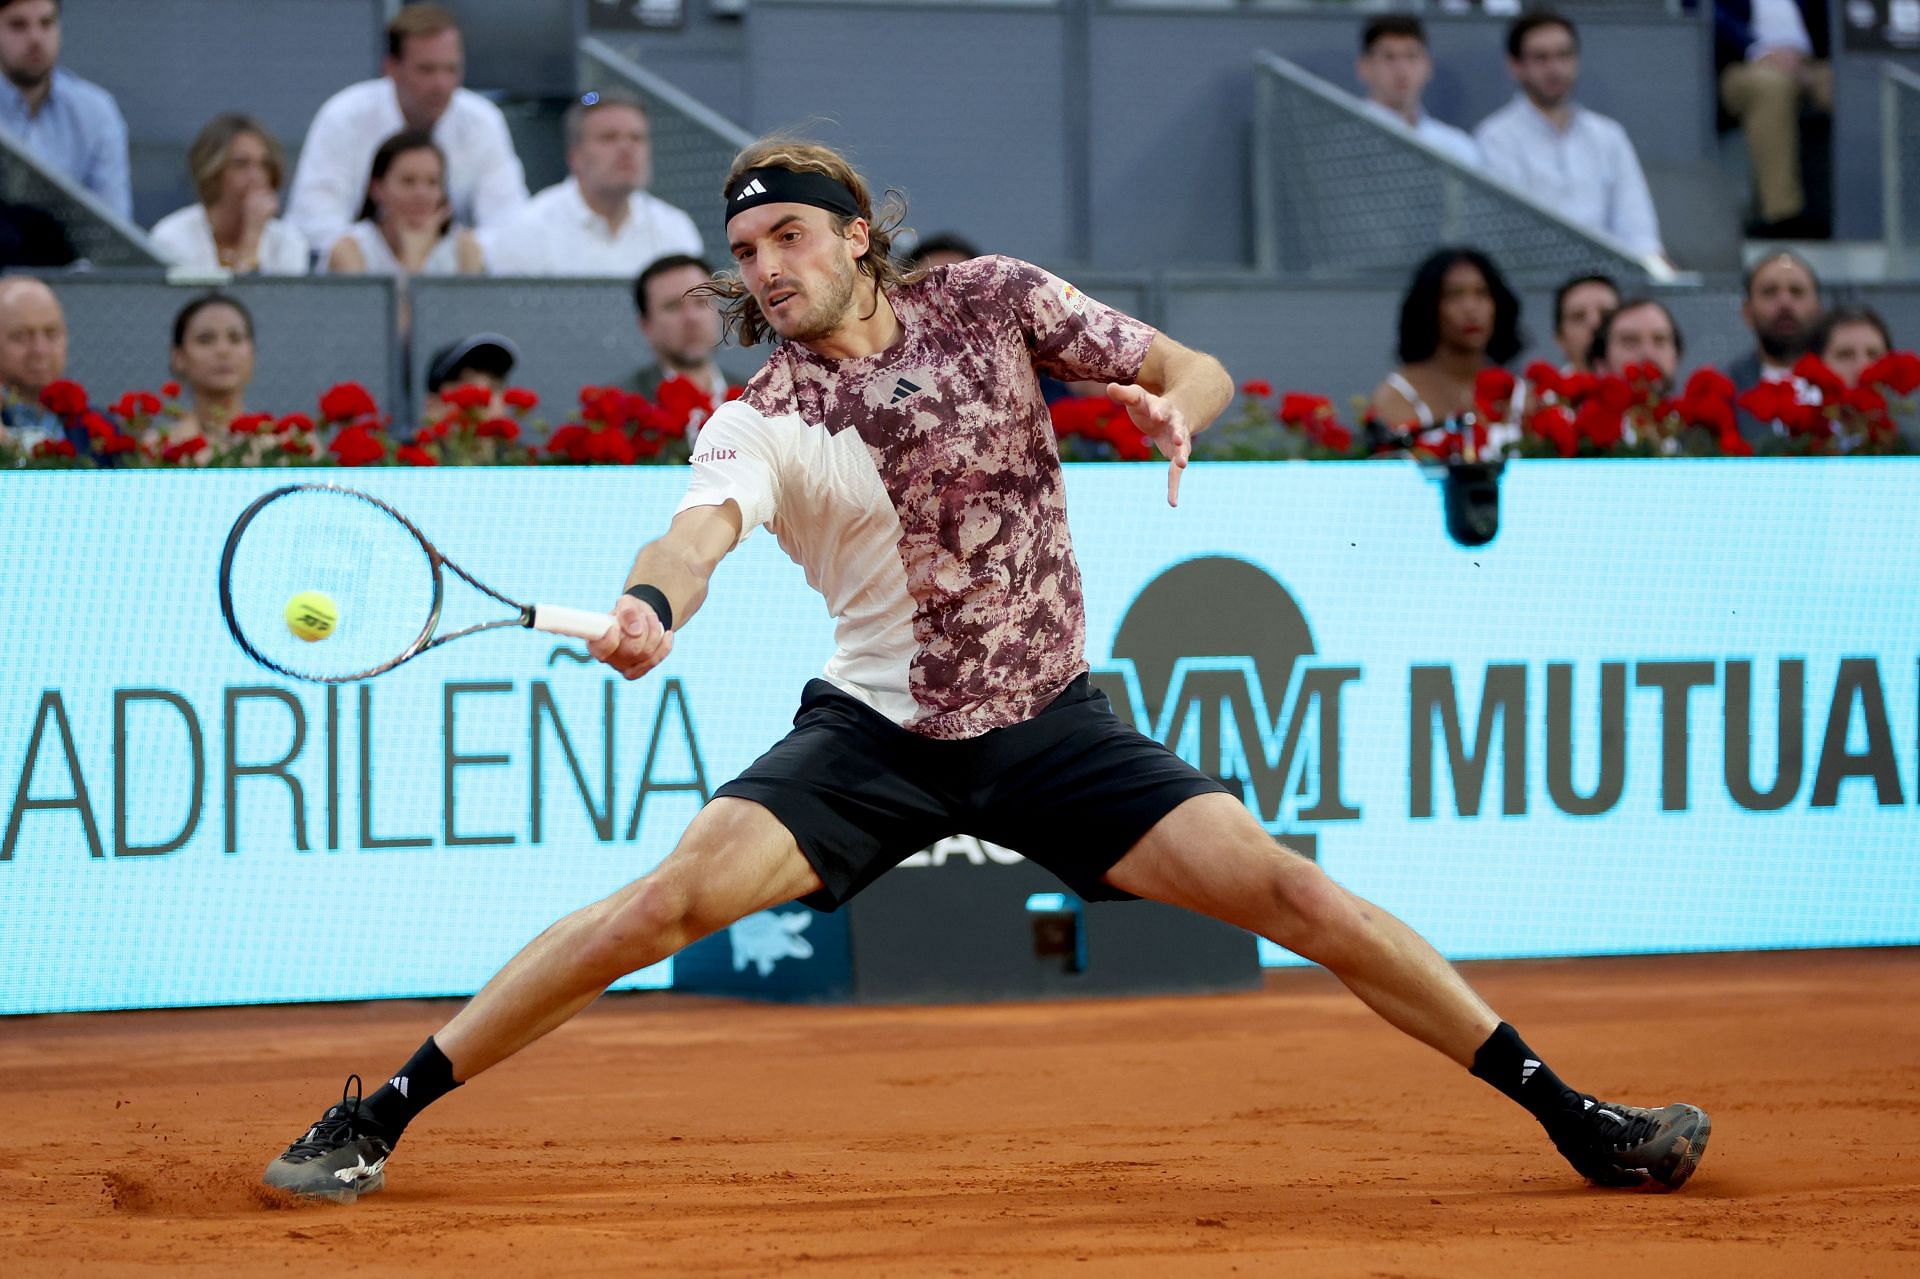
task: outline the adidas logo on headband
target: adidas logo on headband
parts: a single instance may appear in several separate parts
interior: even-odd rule
[[[736,201],[745,199],[754,195],[766,194],[766,189],[757,177],[745,185],[734,197]]]

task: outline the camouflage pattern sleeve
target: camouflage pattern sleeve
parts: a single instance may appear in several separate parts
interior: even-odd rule
[[[1150,325],[1089,297],[1073,285],[1032,264],[1011,257],[990,256],[955,265],[949,271],[966,274],[977,293],[976,306],[1011,318],[1018,326],[1038,372],[1063,380],[1132,382],[1137,375],[1156,332]]]

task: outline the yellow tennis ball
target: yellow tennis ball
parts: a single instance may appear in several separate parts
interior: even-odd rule
[[[290,631],[303,641],[314,642],[326,639],[338,624],[339,614],[337,606],[332,598],[323,592],[310,590],[295,595],[286,605],[285,616]]]

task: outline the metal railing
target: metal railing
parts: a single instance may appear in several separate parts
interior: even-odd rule
[[[44,211],[60,223],[79,260],[102,267],[157,267],[165,264],[145,232],[100,201],[93,193],[50,168],[11,137],[0,132],[0,197],[11,203],[30,206]]]
[[[1589,271],[1639,281],[1675,282],[1678,274],[1658,257],[1640,254],[1613,236],[1579,225],[1520,190],[1462,164],[1397,123],[1367,113],[1358,100],[1279,56],[1257,52],[1253,169],[1257,269],[1324,279],[1403,279],[1435,246],[1467,243],[1488,252],[1516,284],[1545,284]]]
[[[1883,62],[1881,85],[1882,127],[1881,134],[1884,225],[1889,275],[1920,274],[1920,75],[1891,62]]]
[[[717,265],[727,257],[721,192],[735,154],[755,140],[752,135],[596,37],[586,37],[579,42],[579,80],[582,91],[615,87],[638,95],[648,108],[653,166],[649,193],[689,213],[699,231],[710,259]]]

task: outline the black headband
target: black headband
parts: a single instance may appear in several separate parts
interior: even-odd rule
[[[741,174],[727,189],[725,217],[729,221],[737,214],[762,205],[777,203],[797,203],[821,208],[835,214],[850,217],[861,216],[859,206],[852,193],[846,186],[825,174],[769,167],[753,169]]]

